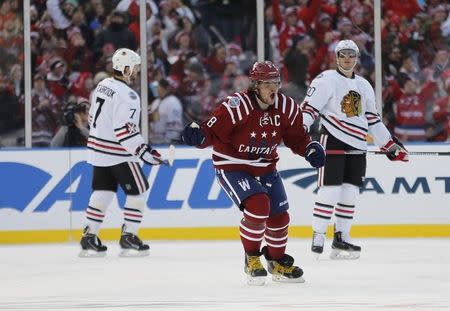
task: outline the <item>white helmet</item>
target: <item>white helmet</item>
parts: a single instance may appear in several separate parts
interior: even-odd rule
[[[118,71],[121,72],[125,77],[124,71],[125,67],[129,66],[130,70],[130,74],[125,78],[127,78],[131,75],[135,65],[139,65],[141,62],[140,56],[135,52],[129,49],[125,48],[121,48],[117,50],[116,50],[112,57],[112,61],[113,69]]]
[[[359,55],[359,49],[355,42],[351,40],[342,40],[337,43],[337,44],[335,48],[336,62],[338,67],[340,71],[347,73],[351,73],[356,65],[358,60]],[[356,53],[356,57],[354,58],[354,62],[350,69],[344,69],[341,65],[339,59],[338,53],[343,50],[351,50],[355,52]]]
[[[355,42],[351,40],[342,40],[338,42],[335,48],[336,57],[339,51],[347,49],[352,50],[356,52],[357,56],[359,56],[359,49]]]

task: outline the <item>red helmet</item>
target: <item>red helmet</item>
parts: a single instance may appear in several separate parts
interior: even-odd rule
[[[250,79],[254,81],[264,81],[269,80],[280,79],[280,75],[279,71],[275,65],[270,61],[264,61],[260,62],[255,62],[249,74]]]

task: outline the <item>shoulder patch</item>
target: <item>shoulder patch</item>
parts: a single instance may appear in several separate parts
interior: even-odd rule
[[[134,100],[138,99],[137,98],[137,95],[133,92],[130,91],[129,94],[130,98]]]
[[[314,93],[316,89],[315,87],[309,87],[307,91],[307,96],[311,97]]]
[[[133,134],[137,133],[138,131],[138,126],[136,124],[129,122],[128,121],[125,125],[127,130],[130,135]]]
[[[240,101],[239,97],[235,96],[231,97],[230,97],[227,102],[230,108],[235,108],[239,106],[240,105]]]
[[[317,76],[316,77],[315,79],[321,79],[319,78],[323,77],[323,73],[321,73]]]

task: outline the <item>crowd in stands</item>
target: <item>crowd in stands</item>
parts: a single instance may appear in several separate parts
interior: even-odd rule
[[[201,121],[230,93],[246,89],[249,83],[247,74],[256,57],[256,1],[222,0],[146,0],[147,58],[148,92],[150,141],[156,143],[180,142],[179,132],[188,121]],[[31,10],[32,146],[68,145],[61,138],[61,128],[75,128],[86,134],[85,118],[91,92],[98,82],[112,74],[111,57],[116,48],[124,47],[139,51],[141,45],[139,29],[139,0],[31,0]],[[450,90],[450,16],[450,6],[446,0],[383,0],[382,5],[383,115],[385,123],[402,141],[447,141],[449,132]],[[312,79],[323,70],[335,67],[334,47],[340,39],[353,39],[361,51],[357,72],[375,85],[373,0],[266,0],[264,9],[265,25],[265,56],[281,68],[283,80],[282,91],[301,102]],[[25,111],[24,96],[23,2],[18,0],[3,0],[0,5],[0,145],[23,145]],[[6,143],[2,138],[13,133],[15,141]],[[140,84],[137,80],[132,87],[139,92]]]

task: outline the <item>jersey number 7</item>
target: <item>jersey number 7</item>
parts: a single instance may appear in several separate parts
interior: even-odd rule
[[[97,96],[96,101],[98,104],[99,102],[99,106],[95,114],[95,116],[93,122],[93,127],[96,128],[96,123],[97,119],[99,116],[101,112],[102,107],[103,103],[104,105],[105,99],[98,97]]]

